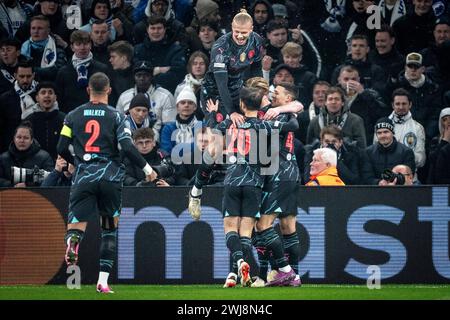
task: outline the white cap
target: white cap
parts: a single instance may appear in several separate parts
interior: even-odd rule
[[[187,87],[183,88],[177,97],[176,102],[176,104],[183,100],[188,100],[194,102],[196,106],[197,104],[197,99],[194,93],[190,87]]]

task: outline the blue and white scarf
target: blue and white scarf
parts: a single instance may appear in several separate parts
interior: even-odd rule
[[[404,0],[399,0],[395,3],[392,14],[391,19],[389,22],[389,25],[392,26],[395,21],[399,18],[405,15],[406,15],[406,6],[404,2]],[[382,17],[385,18],[386,14],[386,5],[385,0],[381,0],[378,6],[380,9]]]
[[[344,17],[345,13],[345,6],[346,0],[336,0],[336,4],[334,5],[332,0],[323,0],[325,4],[327,12],[331,15],[321,24],[322,28],[328,32],[333,33],[340,32],[342,27],[337,19]]]
[[[22,113],[21,117],[24,119],[29,115],[32,108],[35,104],[35,102],[31,96],[29,95],[35,91],[38,83],[37,82],[33,80],[31,85],[29,89],[25,91],[19,85],[17,81],[15,81],[14,85],[14,89],[17,95],[19,96],[20,100],[21,107]]]
[[[88,58],[82,59],[77,58],[75,54],[73,55],[72,60],[72,64],[75,69],[77,72],[77,82],[78,86],[82,88],[87,87],[88,83],[88,68],[93,58],[93,56],[92,52],[89,52]]]
[[[14,83],[15,79],[13,75],[5,69],[0,69],[0,70],[6,80],[7,79],[10,83]]]
[[[50,36],[46,39],[41,41],[33,41],[31,38],[22,44],[21,52],[25,57],[31,58],[31,49],[43,50],[43,53],[41,61],[40,67],[44,68],[49,67],[55,65],[57,59],[56,44],[55,40]]]

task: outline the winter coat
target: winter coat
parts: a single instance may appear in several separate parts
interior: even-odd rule
[[[146,60],[154,67],[170,67],[169,71],[165,73],[161,73],[153,77],[153,82],[160,85],[171,92],[173,94],[177,86],[184,78],[186,67],[186,61],[184,49],[179,45],[175,43],[171,43],[166,39],[161,40],[163,41],[153,42],[147,37],[144,42],[135,46],[134,53],[134,57],[135,61]]]
[[[429,184],[450,184],[450,143],[445,140],[435,139],[432,143],[429,159],[430,164],[427,182]]]
[[[382,146],[380,143],[373,144],[366,149],[366,152],[374,173],[374,177],[370,183],[372,185],[377,185],[381,179],[382,172],[386,169],[391,169],[397,165],[401,164],[409,166],[414,173],[416,169],[415,163],[414,152],[408,147],[396,141],[395,136],[391,145],[387,147]]]
[[[366,138],[363,118],[344,109],[341,115],[334,117],[328,114],[328,113],[325,107],[316,118],[312,119],[308,127],[307,138],[307,144],[312,144],[316,140],[320,140],[320,132],[323,127],[333,124],[338,125],[342,130],[345,141],[350,142],[356,141],[357,147],[364,149],[366,148]]]
[[[175,104],[175,100],[172,94],[167,90],[161,87],[151,85],[147,92],[150,98],[150,105],[151,111],[155,114],[156,118],[156,122],[153,127],[154,131],[158,131],[158,137],[154,138],[159,141],[159,132],[162,126],[169,122],[174,121],[177,113]],[[117,110],[122,113],[128,113],[128,109],[131,101],[137,92],[136,88],[134,87],[127,90],[121,94],[118,100],[116,107]]]
[[[420,88],[416,88],[410,85],[405,76],[403,71],[398,77],[399,81],[395,83],[389,82],[390,92],[397,88],[404,88],[410,93],[412,105],[411,111],[413,118],[421,124],[425,128],[426,138],[429,141],[438,134],[438,120],[440,111],[442,107],[441,91],[439,85],[430,78],[426,76],[425,83]]]
[[[433,42],[434,38],[433,33],[434,25],[436,18],[432,9],[430,7],[430,11],[426,14],[419,17],[414,11],[396,20],[392,26],[395,35],[397,47],[400,53],[406,56],[409,52],[419,52]]]
[[[355,96],[354,99],[348,99],[347,101],[348,107],[352,113],[359,115],[363,119],[365,128],[366,140],[368,145],[372,144],[373,137],[374,133],[374,126],[376,122],[380,117],[384,117],[389,115],[392,109],[384,103],[381,96],[374,90],[366,89]]]
[[[391,78],[396,78],[401,71],[404,70],[405,60],[404,56],[399,53],[397,49],[394,46],[389,53],[384,54],[380,55],[376,49],[369,51],[369,57],[370,61],[382,68],[386,77],[386,81]],[[388,98],[390,97],[385,97]]]
[[[387,77],[385,71],[379,66],[373,63],[368,60],[364,61],[350,59],[352,58],[348,56],[344,63],[336,68],[333,72],[331,79],[331,83],[336,86],[339,75],[341,68],[347,65],[350,65],[357,69],[359,74],[360,82],[365,89],[372,89],[376,91],[381,95],[384,95],[386,88],[386,79]]]
[[[396,116],[393,111],[389,117],[393,122],[394,124],[395,137],[397,141],[412,149],[414,153],[415,157],[416,169],[424,166],[426,161],[425,142],[426,140],[424,127],[419,123],[413,119],[411,113],[409,113],[401,119]],[[374,135],[374,142],[378,141],[377,140],[376,135]]]
[[[44,150],[42,150],[38,142],[35,139],[29,149],[22,151],[17,150],[13,142],[11,142],[8,150],[0,155],[0,186],[5,187],[11,187],[17,184],[12,182],[11,167],[33,169],[36,165],[39,169],[43,169],[48,172],[52,171],[54,167],[54,162],[49,154]],[[35,184],[31,182],[27,182],[27,186],[40,185],[40,183]]]
[[[145,181],[145,174],[141,168],[137,166],[126,156],[123,160],[126,170],[124,181],[124,186],[136,186],[140,182]],[[149,165],[153,166],[160,165],[162,160],[167,157],[167,154],[159,150],[155,147],[151,152],[145,155],[141,154],[145,159]],[[165,181],[171,185],[174,183],[175,179],[173,176],[168,178],[164,178]]]
[[[34,139],[39,142],[42,149],[46,151],[51,155],[52,159],[56,159],[58,154],[57,155],[56,146],[58,142],[61,130],[63,125],[65,114],[57,109],[55,109],[49,112],[43,112],[41,111],[33,113],[26,118],[26,120],[31,122],[34,134]]]
[[[40,82],[44,81],[48,81],[55,82],[57,73],[59,69],[63,67],[67,62],[66,54],[64,50],[56,46],[56,56],[57,56],[55,64],[53,66],[45,67],[41,67],[41,61],[44,53],[44,49],[40,50],[35,49],[31,48],[30,52],[32,60],[33,71],[35,72],[36,76],[36,81]]]
[[[191,116],[188,120],[184,121],[177,115],[176,120],[172,122],[167,123],[162,129],[161,134],[161,149],[166,153],[170,154],[172,150],[176,145],[181,143],[191,145],[192,143],[192,147],[194,143],[195,131],[197,130],[201,130],[202,126],[202,122],[196,119],[195,115]],[[177,132],[180,133],[180,138],[172,137],[172,135]],[[183,134],[183,131],[187,131],[189,134]]]
[[[186,31],[183,23],[175,19],[175,14],[172,9],[172,4],[169,0],[169,5],[167,9],[166,13],[164,17],[166,20],[166,37],[170,43],[178,42],[184,47],[187,41],[186,36]],[[155,0],[148,0],[147,4],[145,8],[145,16],[141,20],[137,22],[133,30],[133,40],[134,44],[142,43],[147,35],[147,28],[148,26],[147,19],[152,16],[151,7],[151,3]]]
[[[77,72],[73,66],[70,59],[67,64],[58,71],[56,79],[58,100],[60,103],[59,107],[62,112],[67,113],[79,106],[89,101],[89,97],[85,87],[79,86],[77,82],[78,77]],[[93,74],[97,72],[102,72],[109,75],[109,70],[107,66],[93,59],[87,69],[88,71],[88,79]]]
[[[0,109],[0,153],[7,151],[10,144],[13,138],[16,127],[21,123],[22,119],[21,120],[22,112],[20,98],[16,92],[14,87],[0,96],[0,100],[1,104]],[[35,98],[35,92],[29,94],[34,101]]]

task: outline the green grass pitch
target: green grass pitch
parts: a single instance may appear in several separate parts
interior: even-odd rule
[[[223,289],[220,285],[112,285],[115,294],[107,295],[95,293],[95,285],[82,285],[80,289],[69,290],[64,286],[51,285],[39,286],[0,286],[0,300],[47,300],[92,300],[96,299],[107,300],[216,300],[276,300],[280,299],[287,300],[450,300],[450,285],[381,285],[380,289],[369,290],[365,285],[304,285],[298,288],[288,287],[256,288],[245,288],[239,287]]]

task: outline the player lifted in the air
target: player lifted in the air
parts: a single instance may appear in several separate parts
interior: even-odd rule
[[[94,73],[89,80],[88,91],[90,101],[73,110],[66,116],[57,147],[58,153],[70,163],[74,163],[76,168],[70,193],[67,233],[65,237],[65,241],[67,246],[65,258],[67,264],[72,265],[78,262],[79,247],[84,235],[88,221],[92,214],[99,213],[101,224],[100,271],[97,286],[97,291],[103,293],[113,293],[108,284],[108,278],[113,266],[116,255],[116,247],[117,229],[122,203],[122,185],[125,169],[120,160],[118,145],[119,143],[124,153],[145,172],[147,180],[153,181],[157,175],[133,145],[130,130],[125,127],[125,117],[116,110],[108,105],[108,96],[111,92],[110,81],[104,73]],[[73,145],[74,159],[69,150],[69,145]]]
[[[234,16],[232,23],[232,31],[220,37],[214,44],[211,50],[210,65],[204,79],[201,90],[201,97],[202,107],[206,109],[206,104],[208,100],[219,101],[219,105],[218,120],[222,120],[228,115],[235,124],[243,123],[244,118],[239,109],[239,92],[243,85],[245,79],[262,74],[261,62],[263,54],[263,40],[257,33],[253,32],[253,19],[244,9]]]

